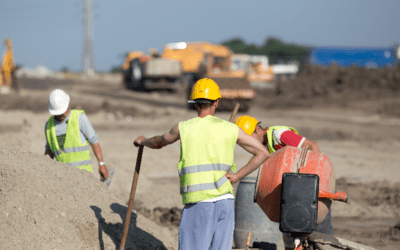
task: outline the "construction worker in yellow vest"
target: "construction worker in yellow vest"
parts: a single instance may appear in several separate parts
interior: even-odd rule
[[[99,173],[104,179],[108,179],[108,171],[104,162],[101,148],[97,136],[84,111],[80,110],[70,109],[70,96],[61,89],[56,89],[51,92],[49,96],[48,108],[51,116],[45,126],[46,142],[45,151],[45,155],[49,155],[53,159],[54,157],[58,161],[66,163],[70,166],[86,170],[93,173],[89,144],[90,145],[97,159],[99,166]]]
[[[273,126],[262,128],[259,121],[253,117],[245,115],[237,118],[234,123],[244,130],[247,134],[252,136],[258,140],[264,145],[268,148],[269,152],[272,153],[281,148],[285,146],[304,147],[309,147],[310,150],[320,152],[318,144],[314,142],[309,140],[302,136],[298,134],[297,130],[291,127],[283,126]]]
[[[313,151],[320,152],[318,144],[298,134],[297,130],[291,127],[285,126],[273,126],[262,128],[259,121],[253,117],[244,115],[246,116],[241,116],[236,119],[235,124],[241,128],[249,135],[261,142],[268,149],[270,153],[274,152],[285,146],[291,146],[300,148],[303,147],[307,147]],[[333,230],[331,218],[331,210],[329,210],[328,214],[322,223],[318,225],[316,231],[324,234],[333,235]],[[285,250],[290,250],[294,248],[294,244],[293,239],[288,233],[283,233],[283,238],[285,245]]]
[[[188,103],[193,103],[198,112],[198,117],[183,121],[172,127],[169,132],[149,138],[142,136],[137,137],[134,142],[134,146],[144,146],[154,149],[159,149],[180,140],[181,148],[178,170],[180,181],[180,191],[184,207],[179,229],[179,250],[202,250],[206,249],[219,250],[232,250],[234,223],[234,198],[232,185],[258,168],[267,158],[269,154],[265,147],[254,138],[248,135],[234,124],[216,117],[215,113],[221,97],[218,85],[211,79],[204,78],[197,81],[192,90],[191,97]],[[237,144],[253,155],[249,162],[235,174],[236,167],[233,161],[234,155],[234,149]]]

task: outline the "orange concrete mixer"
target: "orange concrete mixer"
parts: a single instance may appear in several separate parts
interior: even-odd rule
[[[334,168],[330,159],[324,154],[318,152],[306,150],[308,148],[299,148],[286,146],[272,154],[266,162],[260,167],[256,183],[256,187],[254,195],[254,200],[261,208],[271,221],[279,223],[280,219],[281,192],[282,182],[282,175],[285,173],[316,174],[319,178],[318,205],[318,209],[317,224],[320,224],[325,218],[331,205],[332,200],[347,202],[347,194],[335,191],[335,175]]]

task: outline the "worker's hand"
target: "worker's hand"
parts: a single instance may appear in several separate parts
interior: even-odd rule
[[[139,146],[143,146],[142,142],[147,138],[144,136],[140,136],[138,137],[134,140],[134,146],[139,147]]]
[[[226,176],[232,185],[236,183],[240,180],[236,174],[227,173],[225,176]]]
[[[109,174],[107,169],[105,165],[99,165],[99,174],[105,179],[107,179]]]

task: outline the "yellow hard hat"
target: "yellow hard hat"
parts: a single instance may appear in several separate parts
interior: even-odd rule
[[[199,79],[193,87],[189,103],[194,103],[196,99],[206,99],[215,101],[216,100],[221,98],[219,87],[212,79],[205,78]]]
[[[243,116],[241,116],[236,119],[235,124],[241,128],[249,135],[250,135],[254,132],[256,127],[260,122],[256,119],[252,117],[245,115]]]

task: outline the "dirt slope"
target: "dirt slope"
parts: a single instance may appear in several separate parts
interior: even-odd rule
[[[127,210],[125,203],[103,184],[92,173],[69,167],[65,164],[57,162],[46,157],[16,148],[0,148],[0,221],[0,241],[1,249],[118,249],[120,242]],[[125,249],[176,249],[177,243],[168,230],[160,227],[153,222],[139,214],[132,212],[130,228]]]

